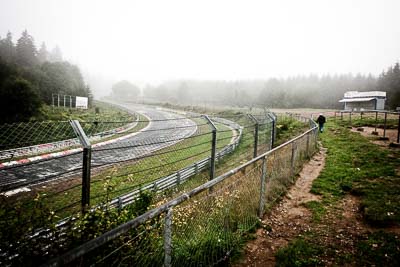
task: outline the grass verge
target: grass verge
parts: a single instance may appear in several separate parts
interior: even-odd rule
[[[326,131],[320,135],[323,145],[327,150],[327,157],[325,163],[325,167],[313,184],[311,192],[322,196],[321,202],[312,201],[304,205],[312,211],[311,231],[300,237],[295,238],[288,246],[279,250],[276,255],[277,266],[317,266],[321,265],[380,266],[398,266],[398,260],[400,256],[399,235],[388,231],[387,227],[398,227],[400,222],[400,177],[399,173],[400,159],[400,150],[383,148],[370,142],[367,138],[351,131],[340,123],[328,122]],[[369,225],[361,229],[347,225],[342,213],[347,207],[341,204],[349,194],[359,200],[360,223]]]

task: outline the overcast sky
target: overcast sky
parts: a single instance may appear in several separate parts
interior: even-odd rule
[[[283,0],[269,1],[199,0],[195,1],[183,0],[102,1],[54,0],[0,0],[0,36],[4,37],[8,30],[14,34],[14,42],[25,28],[33,36],[38,47],[43,40],[49,48],[57,44],[61,47],[64,57],[79,65],[86,71],[118,79],[145,82],[157,82],[173,79],[265,79],[271,77],[284,77],[301,74],[352,73],[371,73],[376,75],[400,59],[400,0]]]

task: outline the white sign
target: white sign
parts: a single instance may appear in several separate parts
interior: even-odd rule
[[[80,97],[76,96],[76,103],[75,107],[77,108],[88,109],[88,98],[86,97]]]

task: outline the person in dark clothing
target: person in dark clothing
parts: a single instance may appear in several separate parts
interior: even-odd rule
[[[316,121],[319,125],[319,131],[322,133],[324,129],[324,123],[326,122],[326,118],[321,114],[323,113],[320,113],[319,116]]]

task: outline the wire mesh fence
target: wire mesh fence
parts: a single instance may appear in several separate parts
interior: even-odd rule
[[[181,194],[182,190],[190,190],[230,170],[271,149],[276,135],[276,116],[270,113],[249,115],[239,113],[231,115],[211,116],[209,122],[205,117],[195,113],[173,114],[160,111],[149,118],[138,114],[135,121],[120,125],[107,122],[81,122],[82,131],[92,143],[90,151],[89,186],[83,184],[84,161],[85,152],[79,147],[41,158],[36,161],[23,162],[0,169],[1,205],[8,215],[2,222],[4,229],[10,229],[10,225],[20,225],[17,232],[2,233],[5,241],[0,244],[0,262],[8,263],[31,257],[33,263],[42,263],[45,258],[62,253],[67,248],[83,242],[136,217],[146,211],[141,208],[142,202],[150,201],[155,208]],[[100,256],[97,252],[88,258],[91,263],[96,262],[102,265],[117,259],[124,263],[146,265],[164,263],[164,222],[168,216],[162,214],[131,230],[129,236],[124,235],[105,245]],[[253,198],[261,188],[250,184],[247,192],[242,187],[247,183],[239,178],[234,186],[225,181],[196,196],[198,202],[208,203],[205,207],[198,207],[199,211],[214,214],[215,208],[222,194],[228,194],[229,190],[239,191],[232,195],[232,211],[254,212],[250,206],[237,207],[236,199],[243,194]],[[215,258],[205,260],[204,264],[224,261],[220,256],[224,253],[226,259],[236,250],[236,242],[241,242],[240,235],[246,232],[257,218],[252,215],[240,222],[240,231],[229,236],[231,244],[220,245],[211,243],[209,250],[215,250]],[[171,239],[185,247],[184,236],[197,231],[184,224],[196,225],[187,219],[182,226],[182,233],[174,232]],[[264,169],[258,160],[253,166],[244,168],[238,177],[249,177],[249,182],[256,183],[251,177],[256,176]],[[222,218],[220,213],[215,213],[215,220],[203,224],[204,231],[197,234],[215,233],[221,227],[216,222]],[[185,255],[194,249],[182,248],[182,253],[172,257],[175,265],[182,263]],[[141,251],[135,256],[131,248],[143,246],[151,246],[151,251]],[[6,193],[25,189],[29,191],[24,195],[4,197]],[[197,235],[189,243],[199,240],[207,243],[209,237],[202,239]],[[80,214],[82,208],[90,205],[90,212]],[[192,213],[193,217],[200,223],[200,213]],[[215,164],[215,174],[210,173],[212,164]],[[213,138],[215,138],[215,152],[213,156]],[[102,222],[105,217],[110,218],[109,223]],[[215,137],[210,121],[216,128]],[[82,199],[89,192],[86,202]],[[232,248],[228,255],[225,248]],[[282,164],[282,159],[273,164]],[[98,222],[97,228],[90,226]],[[95,234],[84,234],[93,230]],[[302,153],[295,150],[295,155]],[[216,229],[210,228],[214,223]],[[316,141],[309,139],[310,144]]]
[[[84,152],[81,147],[66,150],[37,158],[37,160],[27,161],[23,160],[14,165],[2,165],[0,169],[1,207],[5,213],[1,214],[3,229],[9,229],[14,225],[18,231],[2,231],[2,261],[11,255],[25,254],[36,250],[31,248],[50,237],[55,238],[62,236],[61,240],[67,240],[65,229],[73,228],[83,206],[89,204],[82,201],[86,190],[90,190],[89,200],[94,210],[102,207],[123,209],[141,197],[143,192],[150,191],[154,193],[170,191],[159,195],[160,200],[168,194],[173,197],[183,188],[192,188],[211,179],[210,168],[212,157],[213,130],[206,118],[192,113],[189,117],[175,114],[171,117],[156,118],[149,121],[140,119],[136,120],[133,129],[125,124],[122,131],[113,131],[113,137],[91,145],[91,178],[89,186],[84,186],[82,177]],[[216,126],[214,159],[216,166],[216,175],[231,167],[227,164],[232,158],[231,166],[237,165],[253,157],[255,142],[255,123],[250,120],[247,115],[241,115],[233,120],[225,118],[213,117],[211,121]],[[104,131],[98,129],[117,129],[108,122],[100,123],[81,122],[83,132],[87,131],[90,138]],[[238,160],[234,160],[230,155],[238,150]],[[240,126],[242,122],[249,123],[244,127]],[[26,194],[16,194],[26,190]],[[259,141],[260,147],[264,143]]]
[[[293,181],[302,164],[316,151],[317,128],[314,123],[311,129],[297,137],[267,152],[260,155],[204,184],[177,197],[129,221],[114,228],[110,231],[91,240],[46,263],[50,266],[69,264],[86,266],[88,264],[96,265],[163,266],[207,266],[228,263],[239,252],[241,244],[246,240],[246,235],[258,225],[259,219],[269,208],[286,190]]]
[[[393,112],[377,110],[365,110],[363,111],[338,111],[334,113],[334,120],[342,124],[351,127],[355,127],[360,129],[358,130],[364,130],[361,128],[366,128],[373,134],[385,138],[389,138],[391,141],[399,143],[400,141],[400,112]]]

